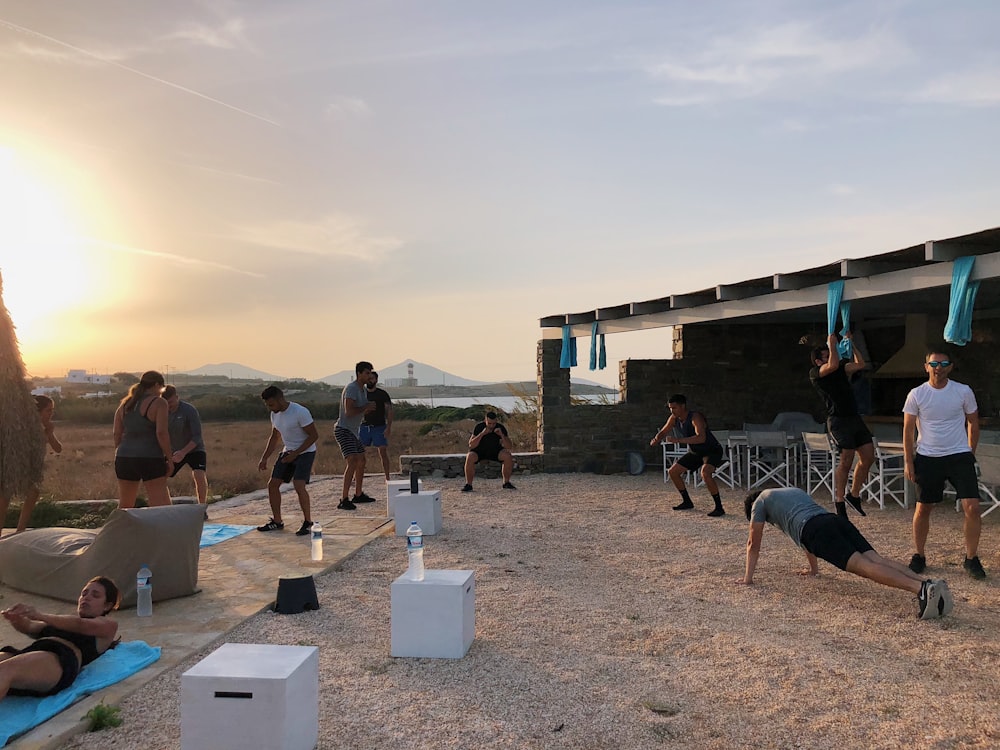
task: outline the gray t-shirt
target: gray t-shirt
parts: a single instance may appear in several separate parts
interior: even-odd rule
[[[193,451],[205,451],[205,446],[203,438],[200,416],[196,408],[188,402],[180,401],[175,412],[168,414],[168,427],[172,449],[176,451],[186,446],[189,442],[194,441],[195,445]]]
[[[751,510],[751,522],[768,522],[782,531],[800,547],[802,531],[807,522],[815,517],[830,512],[816,504],[806,492],[796,487],[764,490],[753,504]]]
[[[360,436],[360,429],[364,416],[363,412],[351,417],[347,416],[346,400],[352,399],[357,407],[365,407],[368,403],[366,389],[355,380],[350,383],[343,389],[340,404],[340,416],[334,426],[350,430],[356,436]]]

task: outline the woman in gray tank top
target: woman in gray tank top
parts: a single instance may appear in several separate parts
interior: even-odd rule
[[[121,402],[114,417],[115,469],[119,487],[119,508],[134,508],[140,485],[144,482],[148,501],[151,506],[171,504],[166,478],[173,472],[171,448],[168,429],[168,405],[161,395],[164,385],[163,375],[155,371],[146,371]]]

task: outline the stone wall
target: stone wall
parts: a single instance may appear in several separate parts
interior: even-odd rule
[[[466,454],[399,455],[402,474],[407,475],[415,471],[421,476],[429,476],[444,478],[464,477],[464,467]],[[544,467],[543,453],[539,452],[527,452],[523,453],[514,453],[514,474],[542,473]],[[476,478],[500,478],[501,463],[494,461],[480,461],[477,465]]]

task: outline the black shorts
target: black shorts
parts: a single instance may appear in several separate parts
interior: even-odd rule
[[[499,453],[506,449],[500,448],[495,451],[488,451],[484,452],[477,449],[470,449],[470,453],[475,454],[477,457],[478,461],[489,460],[500,462]]]
[[[115,472],[118,480],[136,482],[158,479],[167,475],[166,460],[162,457],[155,458],[143,457],[115,457]]]
[[[914,459],[915,484],[917,485],[917,502],[930,504],[942,502],[945,481],[949,481],[956,491],[958,499],[980,499],[978,480],[976,473],[974,453],[964,452],[940,457],[929,457],[916,453]]]
[[[802,546],[810,553],[842,570],[846,570],[847,562],[854,553],[865,553],[874,549],[849,520],[832,513],[825,513],[808,520],[802,529],[801,540]]]
[[[272,470],[272,478],[280,479],[283,484],[294,481],[303,481],[308,483],[311,477],[311,472],[316,456],[316,451],[308,451],[297,456],[293,461],[285,463],[282,459],[288,454],[284,451],[279,455]]]
[[[185,464],[190,466],[193,471],[206,471],[207,465],[207,456],[205,451],[199,451],[195,450],[190,452],[179,462],[174,465],[174,472],[169,476],[174,477]]]
[[[56,656],[62,671],[62,675],[54,687],[47,691],[37,691],[26,689],[11,688],[8,694],[12,695],[44,697],[56,694],[70,685],[77,677],[81,668],[78,656],[70,646],[60,641],[47,638],[42,638],[22,649],[18,649],[11,646],[4,646],[0,651],[17,655],[33,652],[48,652]]]
[[[861,416],[856,415],[848,417],[829,417],[827,423],[828,429],[837,447],[842,450],[855,450],[865,445],[874,443],[872,435]]]
[[[707,463],[718,469],[724,462],[723,453],[721,449],[703,454],[696,453],[690,450],[676,460],[676,462],[689,471],[696,471],[700,469],[703,464]]]

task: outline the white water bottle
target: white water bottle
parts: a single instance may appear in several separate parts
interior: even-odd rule
[[[311,529],[311,561],[322,561],[323,557],[323,547],[322,526],[317,522],[313,522]]]
[[[418,581],[424,580],[423,543],[422,535],[422,531],[414,520],[407,529],[406,534],[406,543],[408,554],[408,563],[407,576],[409,580]]]
[[[147,617],[152,615],[152,576],[151,571],[147,564],[143,564],[137,573],[136,581],[137,595],[137,601],[136,614],[140,617]]]

